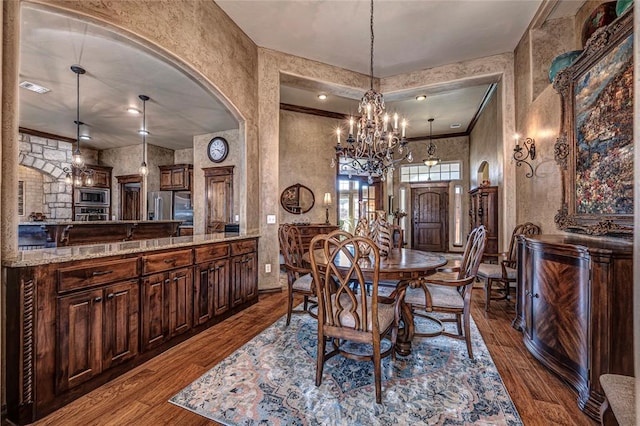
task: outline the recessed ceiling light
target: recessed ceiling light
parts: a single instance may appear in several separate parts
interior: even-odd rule
[[[132,114],[141,114],[141,111],[138,109],[133,107],[129,107],[128,109],[127,107],[127,112],[131,113]]]
[[[423,94],[421,95],[416,96],[416,100],[418,101],[422,101],[426,99],[426,95]]]
[[[325,100],[327,99],[327,95],[323,93],[319,94],[317,95],[319,96],[317,96],[319,100]]]
[[[18,85],[21,87],[34,92],[42,94],[49,92],[51,90],[45,87],[28,81],[23,81]]]
[[[461,124],[459,123],[454,123],[450,125],[451,130],[452,129],[456,129],[461,127]]]
[[[80,139],[85,140],[91,140],[91,136],[87,135],[80,135]]]

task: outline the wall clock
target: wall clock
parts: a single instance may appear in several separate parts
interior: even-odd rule
[[[221,162],[225,160],[228,154],[229,148],[226,139],[219,137],[215,137],[210,140],[208,145],[207,152],[209,159],[213,162],[217,163]]]

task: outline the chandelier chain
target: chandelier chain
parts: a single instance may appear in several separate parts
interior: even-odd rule
[[[371,33],[370,42],[371,42],[370,47],[370,89],[373,90],[373,84],[374,72],[373,68],[374,60],[374,7],[373,0],[371,0],[370,26],[370,35]]]

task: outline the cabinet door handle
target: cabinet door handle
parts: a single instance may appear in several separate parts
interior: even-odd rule
[[[537,293],[533,294],[532,292],[531,297],[534,298],[539,298],[539,294]]]
[[[170,278],[169,280],[168,278],[164,280],[165,283],[169,283],[170,282]]]
[[[102,297],[96,297],[94,300],[95,303],[98,303],[102,301]]]
[[[178,277],[174,277],[173,280],[174,282],[178,281]]]
[[[525,292],[525,296],[530,296],[530,294],[531,294],[529,290],[526,290]]]
[[[93,277],[98,276],[105,275],[113,273],[113,270],[109,270],[105,271],[94,271],[92,274]]]
[[[107,299],[113,299],[114,297],[114,293],[110,293],[107,295]]]
[[[168,263],[175,263],[176,261],[176,259],[175,258],[169,258],[171,259],[166,259],[165,258],[164,263],[170,264]]]

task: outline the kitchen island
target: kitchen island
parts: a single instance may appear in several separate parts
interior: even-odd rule
[[[161,220],[145,221],[123,220],[113,220],[111,221],[56,221],[28,222],[19,224],[19,248],[61,247],[65,246],[148,239],[155,238],[173,237],[178,235],[178,228],[182,222],[177,220]],[[34,228],[40,227],[46,237],[39,247],[33,243]]]
[[[213,234],[70,246],[17,252],[14,258],[1,261],[7,277],[6,395],[9,419],[18,424],[30,423],[192,336],[257,302],[258,298],[257,271],[257,233],[240,233],[231,235]]]

